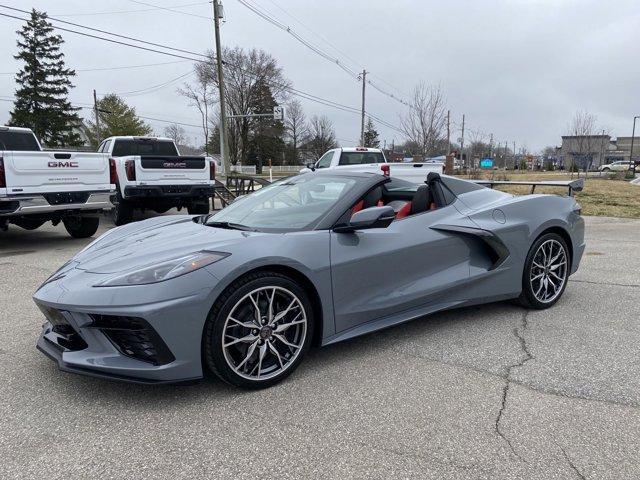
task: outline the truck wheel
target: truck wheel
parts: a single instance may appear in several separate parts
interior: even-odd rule
[[[99,217],[70,217],[63,220],[65,228],[72,238],[87,238],[93,236],[98,229],[99,223]]]
[[[201,202],[190,204],[187,208],[188,213],[192,215],[201,215],[208,214],[210,210],[209,207],[209,202],[208,200],[205,202]]]
[[[112,202],[114,206],[111,212],[113,221],[116,226],[124,225],[131,222],[133,218],[133,209],[132,205],[122,198],[121,194],[117,191],[115,198]]]

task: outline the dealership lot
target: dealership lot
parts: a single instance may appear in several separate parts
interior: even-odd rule
[[[579,271],[570,281],[563,299],[550,310],[528,312],[507,302],[439,314],[338,345],[314,350],[293,376],[271,389],[255,392],[238,391],[211,378],[189,387],[127,385],[62,373],[34,347],[43,318],[29,297],[43,280],[89,241],[70,239],[61,227],[46,227],[30,232],[13,227],[0,235],[0,395],[0,457],[0,478],[85,478],[89,477],[188,478],[212,477],[343,478],[637,478],[640,474],[640,362],[637,357],[640,340],[640,220],[587,217],[587,250]],[[101,232],[111,225],[103,221]]]

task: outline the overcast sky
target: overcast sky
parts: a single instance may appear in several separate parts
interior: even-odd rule
[[[524,145],[535,153],[547,145],[558,145],[575,110],[583,109],[597,115],[599,124],[619,136],[630,136],[633,115],[640,115],[640,9],[637,1],[545,0],[473,0],[461,1],[359,0],[339,1],[251,0],[302,36],[356,70],[367,69],[378,86],[399,96],[407,95],[418,81],[442,85],[454,123],[452,139],[458,139],[462,113],[466,114],[468,130],[494,135],[495,142]],[[68,21],[197,52],[213,48],[213,28],[210,19],[212,5],[194,0],[111,0],[107,1],[39,0],[0,0],[1,4],[24,9],[32,7]],[[361,85],[340,68],[310,51],[287,33],[266,22],[236,0],[224,0],[225,22],[222,28],[223,45],[261,48],[275,56],[295,88],[359,109]],[[94,87],[100,93],[138,91],[170,80],[193,70],[190,62],[60,31],[65,40],[64,51],[68,65],[78,70],[168,62],[179,62],[141,68],[78,72],[71,95],[72,102],[90,104]],[[141,115],[197,125],[199,116],[176,91],[178,82],[149,93],[124,97]],[[20,21],[0,16],[0,99],[11,97],[15,88],[12,74],[21,66],[12,57]],[[326,114],[334,124],[341,145],[355,144],[359,136],[360,116],[302,100],[307,115]],[[368,87],[366,109],[396,127],[407,107]],[[402,134],[378,124],[382,140],[402,142]],[[0,100],[0,123],[7,122],[12,103]],[[178,9],[190,15],[146,7],[143,3],[165,7],[192,4]],[[197,127],[184,127],[193,141],[201,142],[202,135]],[[161,133],[166,123],[149,121],[156,132]],[[0,13],[14,13],[0,7]]]

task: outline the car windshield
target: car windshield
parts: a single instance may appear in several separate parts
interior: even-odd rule
[[[303,230],[309,228],[319,220],[337,203],[339,199],[355,185],[356,179],[348,177],[306,174],[278,181],[247,196],[238,198],[235,202],[207,219],[206,225],[252,230],[280,231]]]

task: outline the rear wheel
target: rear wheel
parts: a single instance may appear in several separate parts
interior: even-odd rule
[[[314,326],[313,312],[307,293],[289,278],[276,272],[259,272],[241,278],[234,282],[218,300],[212,309],[206,324],[204,334],[204,357],[209,368],[219,377],[230,384],[249,389],[265,388],[282,380],[292,373],[302,360],[310,345]]]
[[[87,238],[93,236],[99,228],[99,217],[68,217],[63,220],[64,227],[72,238]]]
[[[189,205],[187,208],[188,213],[192,215],[201,215],[208,214],[210,209],[208,200],[200,202],[195,202]]]
[[[116,192],[115,198],[112,202],[114,206],[111,211],[113,222],[117,226],[123,225],[129,223],[133,220],[133,206],[128,202],[121,196],[120,192]]]
[[[548,308],[557,302],[565,290],[570,270],[570,258],[567,245],[563,238],[555,233],[548,233],[538,238],[531,247],[526,259],[522,282],[522,292],[519,298],[520,303],[527,308],[542,309]]]

